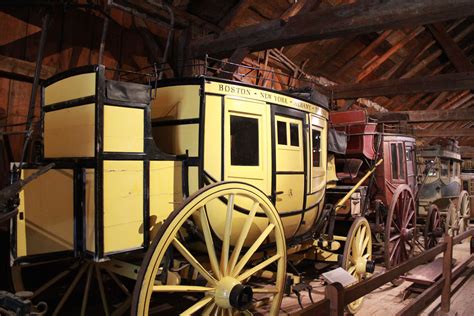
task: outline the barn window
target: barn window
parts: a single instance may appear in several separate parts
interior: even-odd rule
[[[290,123],[290,142],[291,146],[295,146],[298,147],[299,145],[299,141],[298,124]]]
[[[281,145],[287,145],[287,134],[286,123],[281,121],[277,121],[277,132],[278,144]]]
[[[319,130],[313,129],[312,132],[312,147],[313,163],[313,167],[320,167],[321,161],[321,133]]]
[[[396,144],[391,144],[391,163],[392,179],[398,179],[398,157]]]
[[[253,118],[231,115],[230,118],[231,146],[231,165],[242,166],[259,166],[259,123],[257,119]]]

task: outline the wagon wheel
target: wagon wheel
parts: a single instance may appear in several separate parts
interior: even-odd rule
[[[196,192],[178,209],[171,214],[159,230],[143,261],[134,290],[132,305],[132,315],[147,315],[151,305],[164,303],[169,293],[185,292],[189,295],[195,294],[198,298],[186,306],[184,301],[179,307],[181,315],[215,313],[219,315],[232,315],[235,311],[248,309],[252,303],[253,294],[263,295],[271,300],[270,315],[278,314],[283,294],[286,269],[286,251],[284,230],[278,212],[263,193],[251,185],[235,182],[223,182],[211,185]],[[167,262],[166,257],[170,252],[181,255],[182,259],[197,272],[202,281],[201,285],[168,284],[163,277],[164,267]],[[183,237],[183,227],[192,221],[201,229],[207,253],[202,251],[199,258],[197,250],[189,246]],[[275,278],[269,287],[256,287],[249,282],[253,277],[272,264],[275,268]],[[219,249],[215,247],[215,231],[209,224],[214,211],[221,211],[215,205],[222,206],[222,245]],[[267,239],[274,241],[275,246],[257,261],[252,259]],[[243,205],[248,205],[247,213],[239,226],[233,227],[234,217],[243,215],[238,210]],[[249,231],[255,232],[256,228],[260,235],[254,240],[248,240]],[[256,221],[265,223],[264,227],[257,227]],[[242,251],[245,246],[250,247]],[[234,248],[230,250],[231,243]],[[216,252],[220,254],[220,259]]]
[[[425,249],[429,249],[437,245],[439,236],[441,232],[441,220],[440,213],[438,208],[435,204],[431,204],[429,207],[424,228],[424,245]]]
[[[414,245],[416,237],[416,213],[414,197],[412,192],[408,185],[399,185],[393,195],[392,200],[387,216],[385,231],[384,249],[385,263],[386,268],[389,269],[394,267],[409,259],[414,254]],[[397,280],[393,284],[397,285]]]
[[[343,254],[342,267],[355,277],[356,281],[361,281],[369,275],[368,271],[372,274],[374,266],[372,259],[372,235],[368,221],[363,217],[358,217],[352,224],[347,235],[347,241],[346,241]],[[363,296],[355,301],[347,305],[346,307],[349,312],[353,314],[360,310],[363,302]]]
[[[465,232],[469,225],[470,215],[470,199],[469,195],[467,191],[462,191],[459,196],[457,203],[458,223],[458,228],[459,226],[458,233],[460,234],[464,232]]]
[[[130,308],[131,294],[127,287],[118,276],[108,269],[107,264],[72,258],[62,259],[15,265],[11,269],[13,285],[15,292],[30,292],[29,299],[34,302],[43,301],[48,304],[48,315],[59,315],[63,314],[74,315],[102,314],[107,315],[124,313]]]

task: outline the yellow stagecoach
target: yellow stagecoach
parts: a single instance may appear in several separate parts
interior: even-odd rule
[[[289,279],[286,272],[287,263],[297,264],[305,259],[340,264],[359,281],[372,269],[370,227],[363,217],[345,218],[345,234],[334,236],[334,208],[324,206],[327,171],[328,110],[325,105],[306,101],[290,95],[244,84],[204,77],[159,81],[149,85],[107,80],[105,67],[93,65],[56,75],[45,82],[42,97],[42,124],[43,150],[41,163],[22,166],[21,177],[26,178],[42,166],[54,162],[53,168],[25,187],[21,193],[18,216],[12,222],[13,279],[17,290],[33,290],[33,300],[39,300],[53,285],[69,278],[64,291],[53,305],[55,314],[65,310],[73,292],[80,287],[81,314],[87,313],[90,288],[96,278],[104,312],[108,313],[111,308],[123,311],[130,307],[133,314],[145,315],[151,310],[169,314],[180,313],[186,314],[224,312],[228,315],[251,307],[256,298],[268,304],[269,314],[277,314]],[[73,261],[64,272],[52,271],[32,274],[43,266],[50,267],[63,257]],[[114,291],[107,282],[116,285],[124,299],[120,305],[111,302]],[[135,281],[133,294],[123,276]],[[360,306],[360,300],[348,306],[354,313]],[[167,311],[163,305],[174,305]],[[28,284],[34,278],[36,284]]]

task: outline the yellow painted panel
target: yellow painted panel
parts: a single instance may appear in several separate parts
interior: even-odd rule
[[[69,77],[54,83],[45,88],[45,96],[44,94],[45,105],[47,105],[83,97],[91,96],[95,95],[96,73],[88,73]]]
[[[310,167],[312,172],[311,179],[311,192],[315,192],[323,190],[326,186],[326,181],[327,151],[327,120],[321,116],[311,115],[311,121],[312,129],[315,129],[321,132],[321,137],[320,150],[321,154],[320,167],[313,167],[312,162],[312,157],[309,157]],[[311,138],[310,143],[310,148],[312,148],[312,136]]]
[[[45,113],[44,124],[44,152],[45,158],[72,157],[94,157],[95,153],[95,104],[88,104],[86,105],[78,106]]]
[[[221,168],[222,164],[221,153],[222,141],[221,143],[222,135],[222,97],[207,95],[206,98],[205,124],[204,143],[204,170],[212,177],[217,180],[221,180]]]
[[[94,196],[95,192],[95,169],[86,169],[85,207],[85,238],[86,250],[91,252],[95,252],[95,200]]]
[[[276,171],[304,171],[304,161],[303,144],[302,121],[300,120],[279,116],[275,116],[275,131],[276,157]],[[277,126],[278,122],[284,122],[286,127],[286,134],[287,136],[286,145],[282,145],[278,144]],[[298,127],[298,146],[291,146],[290,137],[290,124],[296,124]]]
[[[206,93],[211,93],[223,95],[240,97],[256,101],[271,103],[293,108],[304,111],[321,115],[327,118],[328,116],[328,111],[320,106],[310,103],[276,92],[272,92],[261,89],[235,84],[225,83],[220,82],[206,81],[205,89]]]
[[[144,152],[144,110],[142,109],[130,108],[106,105],[104,108],[104,151],[111,152]]]
[[[153,137],[158,147],[165,152],[170,154],[183,155],[187,150],[190,157],[198,157],[199,131],[199,124],[190,124],[188,125],[153,127]]]
[[[104,161],[104,222],[104,252],[114,252],[141,247],[143,240],[143,161]]]
[[[166,219],[173,210],[180,206],[183,200],[182,187],[182,163],[178,161],[150,161],[150,216],[151,240],[154,237],[160,225],[158,225]]]
[[[288,175],[282,174],[276,174],[276,192],[283,192],[277,196],[276,207],[280,214],[281,213],[292,211],[301,210],[303,205],[304,189],[304,174],[292,174]]]
[[[270,118],[269,105],[262,102],[233,97],[225,97],[225,104],[224,133],[224,160],[225,172],[224,176],[225,180],[243,181],[256,186],[266,194],[269,195],[271,190],[271,166],[270,133]],[[230,118],[232,115],[255,119],[258,120],[259,140],[259,166],[247,166],[231,165],[231,146],[230,123]]]
[[[52,169],[27,185],[22,192],[19,209],[18,222],[19,229],[17,233],[19,238],[18,251],[18,256],[32,255],[49,253],[73,249],[73,219],[74,211],[73,188],[73,171],[68,169]],[[37,169],[24,169],[22,176],[24,179],[34,173]]]
[[[197,191],[199,188],[199,171],[198,167],[189,167],[188,172],[188,176],[189,184],[188,182],[189,193],[190,195]]]
[[[151,115],[152,119],[165,119],[170,120],[194,118],[199,117],[200,91],[200,85],[180,85],[178,86],[173,86],[158,88],[156,92],[157,94],[156,99],[151,102]]]

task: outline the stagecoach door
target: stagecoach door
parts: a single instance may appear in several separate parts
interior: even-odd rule
[[[303,118],[276,114],[274,117],[275,141],[275,200],[277,210],[281,213],[296,213],[301,212],[304,206],[304,188],[305,178],[304,157]],[[298,228],[300,217],[296,215],[285,228],[287,231],[287,236],[295,233]]]

